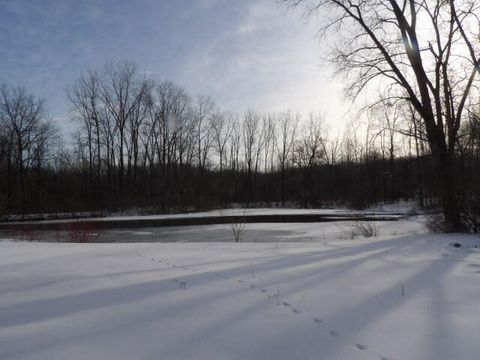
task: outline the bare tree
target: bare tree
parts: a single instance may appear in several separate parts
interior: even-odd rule
[[[334,138],[328,132],[325,136],[325,140],[323,142],[323,152],[325,155],[325,160],[328,165],[333,166],[338,162],[340,154],[342,142],[341,136],[341,132],[337,132]]]
[[[303,132],[301,138],[296,141],[294,145],[293,158],[296,164],[301,167],[311,167],[317,164],[321,159],[325,158],[324,145],[324,120],[322,116],[314,113],[310,113],[308,122],[303,128]]]
[[[299,120],[299,115],[294,116],[291,112],[286,112],[279,115],[279,139],[277,142],[277,154],[280,167],[281,175],[281,194],[282,206],[286,205],[285,204],[285,200],[286,196],[285,191],[285,178],[286,172],[287,162],[290,157],[293,147],[295,141],[297,125]]]
[[[403,103],[392,104],[386,103],[382,103],[381,106],[372,107],[370,114],[375,122],[374,126],[379,145],[378,145],[383,162],[388,164],[388,170],[384,172],[383,176],[384,200],[389,201],[389,193],[392,200],[395,190],[394,186],[395,182],[395,158],[397,150],[396,137],[403,132],[400,128],[403,112],[403,108],[407,104]]]
[[[319,165],[325,158],[324,133],[324,120],[322,116],[317,114],[310,113],[308,122],[303,128],[303,133],[300,139],[297,139],[294,144],[292,154],[292,162],[300,168],[303,172],[304,194],[304,205],[307,206],[307,202],[313,198],[313,171],[314,167]]]
[[[359,135],[361,124],[359,120],[355,118],[350,120],[347,124],[346,129],[343,135],[342,144],[342,162],[346,163],[347,167],[353,162],[360,162],[362,158],[362,154],[364,150],[359,138]]]
[[[262,131],[264,139],[263,144],[263,150],[264,172],[273,171],[273,165],[274,157],[276,142],[276,131],[275,114],[264,114],[262,118]]]
[[[48,141],[55,133],[55,129],[52,123],[47,120],[46,115],[46,104],[44,100],[36,98],[27,92],[25,88],[8,88],[5,86],[0,89],[0,125],[3,127],[9,141],[8,150],[9,159],[7,160],[9,165],[9,172],[15,168],[18,172],[21,194],[22,214],[25,214],[26,208],[26,189],[25,185],[26,177],[26,168],[31,166],[33,163],[38,164],[42,162],[48,146]],[[14,179],[12,178],[11,174],[7,174],[9,197],[11,197]]]
[[[102,105],[100,103],[100,78],[97,72],[92,71],[85,74],[82,74],[75,84],[67,91],[67,95],[72,107],[73,116],[81,122],[85,130],[88,142],[89,172],[89,181],[91,186],[93,182],[93,177],[94,157],[96,154],[96,174],[97,180],[100,176],[101,166],[101,127],[100,110]]]
[[[207,120],[212,116],[215,106],[213,101],[210,97],[202,96],[198,96],[196,104],[195,118],[196,124],[196,138],[198,145],[197,151],[198,153],[198,165],[200,169],[205,169],[206,162],[208,158],[212,145],[213,140],[211,123]]]
[[[263,147],[264,137],[261,125],[261,116],[256,112],[250,110],[245,113],[243,121],[243,146],[245,162],[247,168],[248,184],[248,191],[250,196],[250,200],[252,200],[255,186],[256,177],[260,160],[261,151]]]
[[[138,108],[144,99],[146,92],[146,88],[144,83],[139,83],[137,76],[137,71],[136,64],[125,62],[114,65],[110,64],[105,67],[103,80],[101,84],[101,96],[105,107],[109,114],[113,118],[118,134],[118,146],[119,150],[118,159],[119,164],[118,175],[120,194],[122,198],[124,191],[124,179],[126,154],[127,130],[129,123],[136,122],[136,118],[142,115]]]
[[[210,126],[213,132],[214,146],[217,153],[219,157],[219,168],[220,172],[223,172],[225,161],[226,155],[226,147],[231,136],[233,131],[232,120],[234,114],[228,113],[225,114],[216,112],[210,119],[211,124]]]
[[[229,169],[232,171],[239,171],[240,167],[240,155],[242,132],[242,125],[238,116],[234,116],[231,120],[231,134],[229,142]]]
[[[480,11],[480,4],[473,0],[440,1],[435,0],[285,0],[291,4],[306,3],[310,12],[318,11],[325,14],[323,30],[327,32],[333,30],[338,40],[331,59],[337,64],[339,72],[347,76],[350,95],[355,98],[373,83],[383,82],[385,91],[384,100],[409,102],[420,116],[424,123],[432,157],[435,162],[436,174],[441,184],[440,193],[447,230],[454,231],[462,228],[455,188],[454,156],[458,133],[469,98],[477,93],[474,84],[480,68],[480,44],[477,40]]]

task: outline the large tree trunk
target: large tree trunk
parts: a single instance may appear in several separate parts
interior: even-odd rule
[[[445,220],[445,232],[457,232],[463,230],[463,225],[461,220],[459,207],[455,189],[455,174],[453,154],[451,156],[445,148],[436,149],[432,145],[432,154],[435,164],[436,174],[438,178],[439,194]]]
[[[442,205],[445,218],[445,230],[449,232],[463,231],[463,225],[460,216],[460,209],[459,211],[458,201],[455,190],[455,180],[452,162],[447,160],[444,164],[440,165],[439,174],[440,173]]]

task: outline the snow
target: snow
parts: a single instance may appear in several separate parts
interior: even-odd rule
[[[406,220],[378,223],[378,237],[351,239],[348,233],[351,225],[336,223],[308,224],[248,224],[245,236],[256,231],[290,230],[290,241],[234,243],[231,238],[222,242],[78,244],[1,241],[0,249],[0,359],[7,359],[268,359],[394,359],[425,360],[478,359],[480,326],[480,286],[480,240],[472,235],[441,235],[428,233],[420,217]],[[196,235],[208,239],[208,231]],[[186,231],[186,242],[193,233]],[[460,248],[452,247],[455,242],[462,244]]]
[[[366,214],[374,216],[390,216],[407,214],[412,211],[409,201],[404,203],[396,203],[388,205],[382,205],[378,207],[361,211],[349,209],[308,209],[286,208],[241,208],[223,209],[200,212],[172,214],[148,215],[127,215],[115,216],[95,217],[87,216],[79,220],[104,222],[109,221],[123,221],[146,220],[169,219],[201,218],[210,217],[236,216],[237,215],[244,216],[267,215],[303,215],[308,214],[312,215],[339,216]],[[45,220],[15,221],[10,221],[11,224],[26,224],[49,223],[60,223],[71,222],[73,218],[61,219],[50,219],[45,215],[38,215],[45,218]]]

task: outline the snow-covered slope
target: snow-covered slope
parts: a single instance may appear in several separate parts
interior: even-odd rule
[[[480,254],[478,237],[458,235],[431,235],[420,229],[418,223],[405,222],[397,231],[380,229],[380,236],[374,238],[322,237],[321,224],[316,238],[312,229],[306,238],[296,237],[297,242],[249,243],[175,243],[73,244],[0,242],[0,359],[209,359],[303,359],[392,359],[425,360],[478,359],[480,326]],[[460,248],[452,247],[454,241],[463,244]]]

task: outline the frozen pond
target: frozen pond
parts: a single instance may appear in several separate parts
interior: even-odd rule
[[[88,235],[88,242],[117,243],[152,242],[166,243],[171,242],[234,242],[234,236],[231,224],[214,224],[216,225],[184,226],[162,226],[138,228],[128,228],[106,229],[100,230],[95,228],[82,230]],[[240,242],[292,242],[299,241],[324,242],[336,239],[348,239],[353,237],[357,226],[354,221],[330,221],[318,223],[247,223],[235,225],[244,227],[240,237]],[[63,242],[68,241],[70,235],[68,231],[41,231],[33,230],[14,232],[5,230],[0,232],[0,239],[32,240],[36,241]],[[422,223],[420,219],[415,217],[408,220],[376,221],[370,222],[382,235],[399,235],[406,227],[410,230]]]

